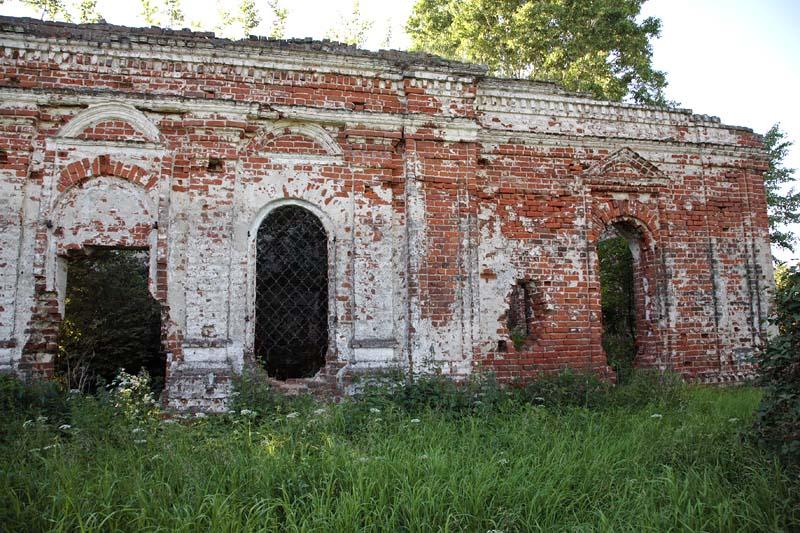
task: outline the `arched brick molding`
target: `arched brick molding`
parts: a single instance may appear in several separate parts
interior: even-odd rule
[[[58,138],[77,138],[87,129],[102,123],[117,120],[128,124],[148,141],[155,143],[160,141],[160,133],[157,127],[139,110],[129,104],[108,102],[91,106],[77,114],[59,131]]]
[[[279,121],[259,131],[257,135],[240,146],[239,152],[244,156],[265,156],[275,160],[292,159],[308,159],[331,163],[341,162],[344,152],[329,131],[319,125],[311,123],[299,123],[284,121]]]
[[[35,283],[35,300],[29,338],[24,347],[19,365],[20,371],[29,375],[51,375],[53,371],[52,356],[57,348],[58,327],[62,318],[64,292],[66,288],[66,266],[64,258],[67,253],[89,246],[104,246],[148,249],[150,253],[151,274],[151,290],[156,293],[155,257],[158,243],[155,223],[158,218],[157,198],[156,194],[157,176],[136,165],[116,161],[109,155],[101,155],[92,159],[84,158],[65,166],[57,176],[56,190],[57,194],[49,211],[48,224],[37,236],[43,251],[43,275]],[[110,201],[94,203],[81,195],[95,194],[103,190]],[[127,203],[126,209],[116,212],[113,198]],[[99,216],[93,209],[94,204],[105,209]]]
[[[62,193],[71,187],[78,185],[92,177],[107,176],[113,176],[127,180],[147,190],[152,189],[158,183],[156,174],[149,175],[147,171],[136,165],[124,163],[112,160],[110,155],[102,155],[92,159],[85,158],[67,165],[59,175],[57,188],[58,192]]]

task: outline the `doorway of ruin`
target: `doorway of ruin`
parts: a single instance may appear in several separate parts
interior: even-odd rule
[[[600,236],[597,243],[597,253],[599,269],[601,316],[602,320],[602,345],[610,366],[615,370],[618,383],[623,383],[629,378],[633,369],[640,364],[640,356],[646,343],[644,337],[647,331],[647,278],[644,240],[641,230],[630,222],[620,221],[608,225]]]
[[[256,239],[255,330],[254,348],[255,356],[271,377],[281,380],[312,377],[324,366],[329,343],[328,280],[328,235],[320,219],[312,212],[297,205],[284,205],[271,210],[259,227]]]
[[[72,389],[94,391],[104,383],[110,383],[122,369],[134,375],[144,370],[149,374],[153,391],[157,394],[163,390],[166,370],[166,357],[161,345],[161,310],[159,302],[149,292],[149,253],[147,249],[133,249],[86,247],[78,252],[59,258],[66,275],[63,319],[59,327],[58,346],[54,367],[55,373]]]

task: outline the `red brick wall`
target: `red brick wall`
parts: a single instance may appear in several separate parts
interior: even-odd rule
[[[609,224],[625,223],[642,235],[635,282],[640,365],[672,369],[699,379],[733,379],[750,370],[743,358],[763,342],[770,272],[763,174],[765,163],[758,135],[682,110],[668,111],[597,102],[565,94],[553,85],[486,79],[479,68],[411,56],[380,55],[346,49],[325,50],[315,43],[209,42],[190,33],[176,32],[171,37],[186,44],[180,60],[158,55],[174,46],[155,30],[136,30],[116,53],[105,45],[122,30],[100,25],[93,29],[0,19],[0,91],[4,95],[0,111],[0,180],[9,199],[0,224],[14,239],[2,245],[0,331],[10,356],[46,367],[58,318],[59,279],[56,264],[63,248],[105,243],[148,248],[153,256],[150,288],[165,308],[164,341],[175,369],[194,372],[193,359],[219,369],[248,357],[252,265],[251,234],[262,207],[289,199],[318,210],[331,232],[332,342],[325,374],[331,381],[340,369],[398,365],[414,369],[439,369],[457,376],[486,369],[509,381],[569,367],[610,374],[602,347],[596,240]],[[119,239],[101,223],[94,227],[97,239],[81,237],[80,228],[47,227],[59,215],[60,199],[100,177],[131,188],[150,218],[134,228],[121,223]],[[518,279],[535,287],[532,332],[521,351],[514,350],[506,325],[510,293]],[[111,110],[76,132],[69,130],[70,120],[83,120],[100,104]],[[236,63],[204,55],[210,46],[238,56]],[[17,341],[25,355],[13,351]]]

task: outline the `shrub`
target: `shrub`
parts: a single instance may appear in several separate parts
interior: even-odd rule
[[[151,388],[150,376],[146,370],[142,369],[137,375],[130,374],[122,370],[112,382],[109,387],[109,398],[117,412],[130,422],[138,422],[151,421],[158,418],[159,410]]]
[[[520,394],[523,399],[528,402],[557,408],[571,406],[593,408],[600,407],[606,404],[611,385],[602,381],[593,374],[586,372],[577,372],[570,369],[564,369],[558,373],[541,375],[535,380],[525,385]]]
[[[758,412],[755,430],[758,439],[768,447],[776,450],[784,461],[791,466],[800,467],[800,270],[795,267],[780,270],[775,298],[775,314],[772,320],[779,333],[768,342],[766,348],[760,355],[758,362],[761,383],[764,387],[764,394]]]
[[[685,404],[686,396],[686,386],[681,376],[671,372],[664,372],[654,369],[632,369],[625,384],[612,388],[608,401],[609,405],[620,407],[642,407],[649,404],[654,404],[667,409],[677,409]]]
[[[5,374],[0,374],[0,419],[19,417],[35,418],[39,416],[43,416],[60,420],[66,418],[69,408],[67,403],[68,395],[66,389],[58,382],[47,380],[33,380],[27,384],[13,376]]]
[[[274,412],[282,410],[290,401],[285,395],[275,392],[269,384],[267,373],[259,366],[254,366],[250,368],[245,368],[240,375],[234,376],[233,381],[233,392],[229,407],[238,413],[242,411],[252,412],[254,416],[262,416]]]
[[[489,373],[472,375],[469,379],[460,382],[439,374],[421,374],[409,379],[402,372],[385,373],[377,378],[372,378],[353,399],[366,408],[395,408],[410,414],[418,414],[427,410],[434,410],[448,415],[459,416],[479,410],[491,409],[510,399],[509,393],[497,383],[493,374]]]

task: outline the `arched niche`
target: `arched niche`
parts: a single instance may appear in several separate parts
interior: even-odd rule
[[[59,132],[58,138],[65,139],[77,138],[85,130],[102,122],[107,122],[117,120],[128,124],[143,135],[146,140],[157,144],[160,140],[160,133],[157,127],[139,110],[128,104],[116,102],[108,102],[90,106],[79,113],[66,123]]]

